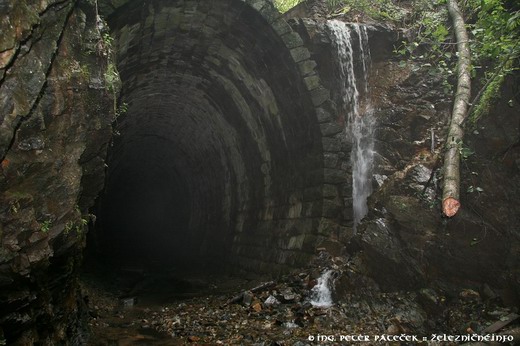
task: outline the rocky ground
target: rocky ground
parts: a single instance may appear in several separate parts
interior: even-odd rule
[[[355,264],[342,257],[333,258],[325,253],[321,253],[313,266],[274,281],[246,280],[225,276],[215,277],[199,274],[183,275],[182,280],[176,275],[126,270],[104,279],[98,275],[83,275],[82,286],[89,311],[92,345],[266,345],[346,345],[360,343],[367,345],[456,345],[465,343],[450,341],[450,336],[463,338],[475,335],[491,335],[507,339],[502,343],[475,343],[476,337],[468,345],[502,344],[513,345],[516,341],[506,341],[513,337],[519,341],[520,325],[516,309],[501,306],[497,298],[489,297],[483,292],[467,289],[450,296],[442,292],[427,288],[414,292],[381,293],[372,281],[357,274]],[[333,302],[329,307],[316,293],[321,274],[328,271],[330,275],[327,285],[336,287],[331,291]]]

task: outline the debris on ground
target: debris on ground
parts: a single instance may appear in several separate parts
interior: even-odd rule
[[[432,288],[426,288],[413,292],[382,292],[372,285],[350,292],[331,286],[333,303],[330,307],[312,305],[313,290],[321,274],[327,270],[334,270],[336,279],[349,273],[348,259],[333,259],[329,255],[326,262],[303,271],[290,274],[273,281],[267,281],[253,284],[242,280],[233,293],[231,288],[219,292],[218,287],[227,285],[222,281],[235,280],[231,278],[222,278],[206,284],[213,290],[195,292],[190,298],[165,300],[161,302],[153,302],[149,299],[155,294],[152,286],[149,291],[130,297],[118,297],[122,292],[111,292],[95,285],[93,280],[83,280],[83,290],[88,296],[88,306],[90,310],[92,335],[92,345],[216,345],[299,346],[324,344],[345,345],[353,343],[346,341],[348,337],[365,338],[363,345],[411,345],[420,343],[396,341],[392,336],[407,336],[429,341],[428,345],[458,345],[462,342],[451,341],[448,336],[462,336],[490,334],[512,336],[519,340],[520,325],[516,309],[501,306],[497,298],[482,298],[479,292],[471,289],[462,290],[458,295],[449,296]],[[446,337],[438,340],[432,339],[433,335]],[[155,281],[157,285],[165,284]]]

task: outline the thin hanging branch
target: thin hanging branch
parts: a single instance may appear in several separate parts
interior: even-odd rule
[[[496,70],[493,75],[489,78],[474,98],[466,114],[470,117],[475,107],[479,102],[483,94],[491,83],[498,77],[500,73],[504,73],[504,70],[508,62],[515,57],[517,45],[518,46],[520,42],[519,40],[513,47],[507,56]]]
[[[458,77],[454,103],[452,112],[447,141],[444,162],[444,174],[442,204],[444,214],[449,217],[454,216],[458,211],[460,207],[460,153],[462,146],[462,141],[464,133],[462,125],[467,115],[467,111],[470,99],[471,89],[470,65],[471,61],[468,35],[466,30],[465,23],[456,0],[448,0],[448,10],[453,22],[457,42],[458,62],[457,71]]]

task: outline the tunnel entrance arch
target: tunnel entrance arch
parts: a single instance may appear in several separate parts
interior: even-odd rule
[[[324,174],[323,133],[327,126],[323,119],[329,94],[321,85],[308,51],[302,41],[268,1],[173,1],[155,0],[151,1],[130,1],[108,14],[108,22],[116,41],[117,65],[122,81],[121,101],[129,105],[126,114],[118,119],[114,143],[109,152],[106,186],[98,204],[97,228],[94,233],[102,252],[119,260],[168,261],[187,263],[215,263],[234,264],[260,272],[273,272],[304,264],[313,252],[327,211],[323,209]]]

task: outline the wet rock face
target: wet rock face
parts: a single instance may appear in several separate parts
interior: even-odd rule
[[[103,182],[103,164],[106,146],[111,134],[111,102],[105,90],[100,87],[104,71],[105,58],[97,54],[96,46],[100,38],[93,1],[51,1],[34,3],[27,1],[7,1],[0,5],[2,13],[6,14],[0,23],[2,35],[0,39],[0,153],[1,157],[0,182],[0,340],[5,339],[9,345],[17,340],[25,344],[44,342],[51,344],[79,335],[71,322],[78,320],[81,310],[73,275],[84,242],[86,213]]]
[[[469,153],[474,152],[462,160],[462,209],[455,217],[446,220],[440,213],[440,180],[442,176],[439,157],[442,148],[445,119],[449,113],[449,101],[442,93],[439,81],[418,72],[407,75],[382,95],[381,126],[377,134],[379,158],[376,162],[378,174],[389,178],[375,183],[379,188],[370,199],[371,212],[353,241],[370,274],[385,290],[408,289],[431,285],[450,291],[462,287],[470,287],[479,291],[487,283],[506,304],[518,304],[519,279],[518,270],[518,250],[520,242],[518,212],[519,203],[517,187],[519,172],[515,164],[518,154],[516,149],[519,131],[519,117],[505,102],[498,103],[488,116],[475,125],[468,125],[465,143]],[[511,79],[503,88],[504,99],[513,99]]]
[[[354,237],[350,231],[349,198],[352,192],[349,162],[350,144],[345,139],[344,131],[335,132],[328,126],[329,145],[324,145],[324,163],[326,168],[339,169],[339,174],[326,176],[342,186],[334,196],[340,196],[343,214],[330,214],[336,222],[343,226],[338,233],[352,255],[363,265],[363,270],[385,290],[413,289],[433,285],[449,290],[464,287],[480,289],[485,282],[499,293],[506,304],[517,304],[519,287],[518,263],[519,233],[518,206],[520,202],[516,182],[519,176],[518,157],[519,120],[513,109],[518,101],[515,97],[514,79],[509,80],[502,91],[504,101],[497,104],[491,114],[473,127],[469,126],[464,144],[475,153],[463,160],[462,187],[464,211],[450,220],[442,218],[439,205],[441,173],[440,166],[445,130],[451,109],[451,95],[443,92],[442,80],[428,74],[427,70],[403,68],[391,55],[393,45],[398,39],[396,32],[381,25],[369,25],[369,41],[373,64],[369,81],[371,98],[377,120],[373,186],[375,191],[369,200],[370,212]],[[291,20],[291,25],[302,37],[316,62],[324,86],[331,90],[331,98],[338,103],[338,88],[331,46],[331,40],[322,21],[304,18]],[[337,124],[344,125],[344,115],[339,112],[331,114]],[[506,102],[511,99],[513,107]]]
[[[337,146],[324,146],[325,166],[342,170],[337,181],[342,184],[338,194],[344,207],[342,215],[334,214],[334,220],[342,226],[339,237],[347,246],[348,252],[363,265],[363,272],[372,278],[386,291],[419,288],[430,284],[448,290],[464,287],[481,288],[485,282],[499,292],[505,304],[518,304],[518,279],[518,247],[519,241],[517,207],[520,203],[516,189],[519,176],[517,154],[519,131],[518,113],[505,101],[496,105],[496,110],[474,127],[468,127],[467,146],[475,153],[464,160],[462,176],[466,177],[462,183],[464,211],[451,220],[443,219],[439,208],[441,172],[440,166],[445,130],[451,108],[451,95],[443,92],[442,80],[432,76],[425,70],[404,68],[391,58],[391,47],[397,39],[396,32],[379,25],[369,25],[369,40],[373,63],[369,82],[371,99],[377,120],[373,187],[375,192],[369,199],[370,212],[354,237],[349,230],[351,220],[349,198],[352,192],[349,162],[350,144],[346,141],[344,132],[328,132]],[[337,95],[339,88],[334,68],[334,57],[331,53],[331,41],[323,22],[310,19],[300,19],[289,21],[295,30],[300,33],[317,64],[323,85],[331,90],[331,99],[339,104]],[[505,100],[519,101],[514,98],[514,81],[510,80],[503,90]],[[344,123],[344,115],[337,111],[333,116],[338,125]]]

